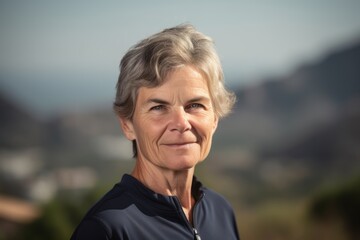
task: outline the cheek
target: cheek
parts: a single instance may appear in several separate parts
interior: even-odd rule
[[[201,139],[201,145],[204,147],[209,147],[211,144],[212,137],[214,133],[216,128],[213,119],[211,120],[204,120],[197,123],[196,129],[198,134]]]
[[[215,118],[211,117],[206,117],[208,118],[203,118],[199,123],[198,125],[203,133],[205,134],[203,135],[210,136],[208,135],[212,136],[214,133],[216,129],[216,125],[217,126]]]
[[[134,124],[135,126],[135,131],[137,139],[137,141],[145,147],[148,147],[152,145],[157,143],[157,142],[160,138],[163,131],[161,125],[162,127],[162,123],[159,122],[149,121],[147,119],[143,119],[143,121],[138,121]]]

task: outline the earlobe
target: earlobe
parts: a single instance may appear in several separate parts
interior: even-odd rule
[[[136,137],[133,125],[131,121],[131,120],[125,118],[119,117],[119,121],[123,132],[126,138],[131,141],[134,140],[136,140]]]

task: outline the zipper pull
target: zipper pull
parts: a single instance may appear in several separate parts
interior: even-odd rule
[[[198,229],[193,228],[194,236],[195,237],[194,240],[201,240],[201,238],[197,230]]]

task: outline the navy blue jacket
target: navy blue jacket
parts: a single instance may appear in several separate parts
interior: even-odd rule
[[[236,223],[233,211],[228,202],[220,195],[204,187],[194,178],[192,188],[192,193],[196,201],[193,211],[193,227],[188,221],[182,209],[182,207],[177,197],[158,194],[149,189],[136,179],[129,175],[124,175],[120,183],[116,184],[99,202],[94,205],[86,215],[73,234],[70,240],[89,240],[93,239],[102,240],[123,240],[127,239],[136,240],[144,240],[148,239],[159,240],[190,240],[194,239],[211,240],[234,240],[239,239]]]

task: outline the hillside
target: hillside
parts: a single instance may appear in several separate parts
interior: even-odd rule
[[[45,133],[43,123],[36,119],[32,114],[28,112],[24,109],[13,102],[4,94],[0,92],[0,110],[1,114],[0,121],[0,149],[19,149],[27,147],[33,147],[37,146],[41,144]]]
[[[270,196],[308,194],[320,185],[327,181],[335,181],[355,175],[360,173],[360,124],[360,43],[330,54],[316,63],[305,65],[287,76],[276,79],[267,79],[258,85],[240,89],[236,92],[238,97],[236,108],[232,116],[222,122],[216,137],[214,155],[217,161],[211,161],[215,168],[220,168],[224,165],[225,173],[233,177],[245,192],[250,191],[252,196],[244,193],[244,198],[253,199],[261,199],[265,194]]]
[[[265,79],[261,84],[237,90],[238,102],[233,115],[224,121],[221,136],[231,136],[234,142],[257,147],[265,145],[271,145],[291,141],[297,141],[297,138],[309,133],[317,127],[334,120],[348,111],[353,111],[359,105],[360,99],[360,43],[343,50],[330,54],[322,60],[315,64],[303,66],[288,76],[276,79]]]

